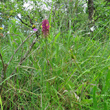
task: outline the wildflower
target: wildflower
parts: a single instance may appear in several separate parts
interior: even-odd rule
[[[37,20],[38,19],[34,20],[37,21]]]
[[[33,31],[37,31],[39,29],[33,28]]]
[[[0,30],[4,29],[2,28],[4,27],[0,27]]]
[[[44,19],[42,22],[42,32],[44,37],[47,37],[49,33],[49,27],[50,29],[49,22],[47,19]]]
[[[36,26],[37,25],[32,25],[32,28],[35,28]]]

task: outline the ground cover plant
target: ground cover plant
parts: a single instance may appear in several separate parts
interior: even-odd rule
[[[88,8],[86,7],[85,13],[83,10],[83,6],[87,1],[83,2],[79,0],[73,1],[71,0],[68,2],[65,0],[56,1],[54,0],[48,3],[39,0],[40,5],[39,7],[36,1],[32,0],[28,3],[34,7],[32,9],[28,9],[28,7],[23,7],[27,1],[15,1],[11,2],[3,0],[0,4],[0,21],[1,19],[0,28],[0,89],[0,102],[1,110],[109,110],[110,108],[110,43],[110,22],[109,18],[110,14],[109,9],[109,2],[104,1],[102,0],[98,6],[99,1],[93,3],[95,8],[93,17],[90,19],[88,19]],[[43,4],[45,4],[47,8],[51,7],[50,10],[44,10],[40,7]],[[45,32],[45,25],[49,28]],[[99,9],[102,9],[102,11],[98,12]],[[104,11],[106,13],[104,16]],[[43,22],[46,21],[46,24]]]

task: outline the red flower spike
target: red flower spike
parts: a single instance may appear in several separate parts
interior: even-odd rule
[[[44,37],[47,37],[49,34],[49,30],[50,26],[49,25],[49,21],[46,19],[45,18],[42,22],[42,32]]]

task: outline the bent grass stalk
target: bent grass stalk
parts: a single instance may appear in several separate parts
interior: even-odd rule
[[[0,96],[0,100],[1,110],[3,110],[2,101],[1,94]]]

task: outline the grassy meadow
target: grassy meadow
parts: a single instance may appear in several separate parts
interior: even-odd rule
[[[3,85],[2,92],[0,99],[1,106],[1,110],[110,110],[110,39],[106,40],[106,39],[102,41],[97,39],[93,39],[97,36],[96,34],[91,37],[87,35],[83,36],[77,34],[77,30],[75,34],[71,29],[65,32],[60,32],[60,30],[56,32],[54,27],[51,27],[50,34],[48,38],[44,38],[40,35],[31,51],[29,53],[25,60],[20,64],[21,59],[26,55],[26,53],[29,49],[32,42],[35,38],[35,34],[31,34],[30,32],[27,34],[20,32],[16,27],[10,27],[10,32],[13,31],[14,35],[8,33],[5,38],[0,38],[0,49],[4,62],[8,63],[13,54],[13,58],[9,64],[6,73],[6,78],[0,83]],[[28,40],[21,46],[15,54],[14,53],[18,47],[28,36],[30,36]],[[2,62],[0,59],[0,70],[2,70]]]
[[[88,4],[90,0],[67,0],[47,0],[36,0],[9,0],[2,0],[0,3],[0,106],[0,110],[110,110],[110,4],[109,0],[106,0],[107,2],[104,0],[94,0],[93,8]],[[42,32],[43,32],[41,27],[43,19],[48,19],[49,23],[48,27],[51,26],[49,32],[49,36],[45,38],[43,37]],[[33,31],[34,27],[37,32]]]

